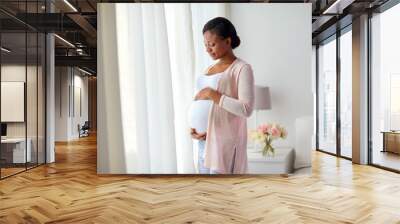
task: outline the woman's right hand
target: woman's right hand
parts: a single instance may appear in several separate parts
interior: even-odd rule
[[[201,140],[205,140],[206,138],[206,133],[202,133],[202,134],[197,133],[196,129],[192,128],[190,129],[190,133],[193,139]]]

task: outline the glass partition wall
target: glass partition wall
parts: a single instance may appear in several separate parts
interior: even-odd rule
[[[0,157],[0,178],[2,179],[15,174],[45,163],[45,60],[46,56],[45,47],[45,34],[38,31],[28,25],[16,20],[9,14],[0,11],[0,38],[1,54],[0,59],[1,103],[0,108],[1,132]],[[43,9],[42,6],[39,10],[39,1],[31,2],[22,1],[18,3],[18,7],[25,12],[33,13]]]
[[[26,32],[21,32],[9,33],[1,32],[1,45],[2,49],[1,56],[1,104],[0,108],[1,112],[1,119],[2,133],[0,149],[1,151],[1,178],[26,170],[26,158],[30,158],[29,151],[26,154],[26,148],[30,146],[26,144],[26,109],[25,102],[27,66],[26,65]]]

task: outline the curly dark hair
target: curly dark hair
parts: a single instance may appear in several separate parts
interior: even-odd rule
[[[223,17],[217,17],[212,19],[205,24],[203,28],[203,34],[207,31],[209,31],[216,34],[224,39],[228,38],[229,36],[231,39],[231,45],[232,49],[234,49],[240,45],[240,39],[233,24],[227,19]]]

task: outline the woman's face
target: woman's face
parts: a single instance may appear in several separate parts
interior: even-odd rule
[[[218,59],[224,56],[227,52],[231,50],[231,38],[221,39],[223,38],[214,33],[209,31],[207,31],[203,34],[205,47],[208,53],[212,58],[214,60]]]

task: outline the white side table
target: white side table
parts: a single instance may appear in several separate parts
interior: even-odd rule
[[[292,173],[294,169],[295,153],[293,148],[275,148],[275,152],[274,156],[268,156],[266,157],[262,156],[261,152],[257,152],[252,149],[248,149],[247,153],[248,159],[248,174],[287,174]]]

